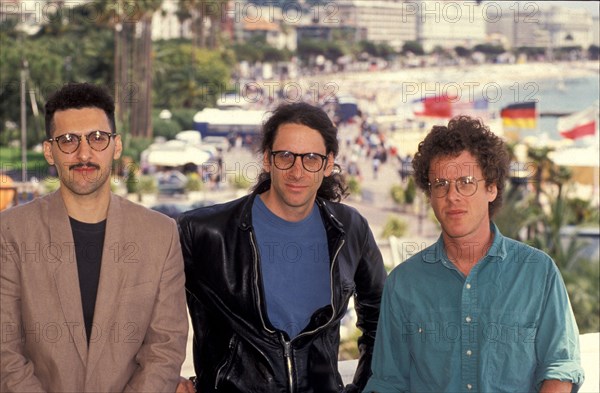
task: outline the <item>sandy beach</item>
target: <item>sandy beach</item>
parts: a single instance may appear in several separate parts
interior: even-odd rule
[[[560,80],[564,78],[575,78],[600,74],[600,63],[596,61],[587,61],[583,62],[555,63],[497,64],[431,67],[427,68],[410,68],[399,70],[387,70],[316,76],[300,80],[305,86],[315,88],[315,83],[322,87],[324,94],[330,94],[335,88],[340,95],[349,94],[359,99],[359,106],[369,114],[395,114],[397,109],[421,97],[421,94],[448,93],[467,99],[483,96],[493,99],[498,87],[519,84],[516,88],[526,89],[526,84],[542,80]]]

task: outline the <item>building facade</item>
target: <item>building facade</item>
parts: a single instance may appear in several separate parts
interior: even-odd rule
[[[408,41],[415,41],[417,37],[417,2],[411,1],[383,0],[337,0],[336,9],[331,11],[330,19],[339,21],[340,25],[352,27],[358,32],[362,32],[359,38],[377,43],[385,43],[397,50],[401,49],[403,44]]]

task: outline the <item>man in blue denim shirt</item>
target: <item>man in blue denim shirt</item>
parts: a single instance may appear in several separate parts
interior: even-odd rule
[[[373,374],[364,391],[385,393],[398,392],[576,392],[583,382],[583,371],[580,364],[578,331],[562,278],[552,259],[541,251],[503,236],[490,220],[500,206],[509,164],[509,157],[504,143],[478,120],[463,116],[451,120],[447,126],[435,126],[421,144],[413,162],[416,183],[427,195],[443,232],[436,243],[410,258],[395,269],[387,279],[383,296],[372,364]]]

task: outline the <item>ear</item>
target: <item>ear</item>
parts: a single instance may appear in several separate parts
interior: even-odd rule
[[[486,190],[488,197],[488,201],[489,203],[493,202],[496,198],[498,193],[497,186],[494,182],[493,184],[489,185],[486,186]]]
[[[52,143],[48,141],[44,141],[43,144],[43,153],[45,158],[47,162],[50,166],[54,165],[54,161],[52,149]]]
[[[116,160],[120,158],[123,150],[121,137],[122,136],[118,135],[114,137],[115,141],[115,150],[113,155],[113,159]]]
[[[270,173],[271,171],[271,158],[270,151],[265,151],[263,154],[263,168],[264,172]]]
[[[327,155],[327,161],[324,172],[324,176],[327,177],[331,175],[332,174],[335,162],[335,158],[332,152]]]

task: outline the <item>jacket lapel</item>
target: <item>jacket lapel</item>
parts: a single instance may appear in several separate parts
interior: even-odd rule
[[[49,197],[48,212],[48,218],[51,246],[48,250],[54,250],[57,254],[52,256],[61,262],[55,264],[54,279],[63,315],[68,327],[69,334],[76,347],[83,364],[85,364],[87,357],[87,343],[84,323],[74,243],[74,242],[67,212],[59,190]]]
[[[112,194],[108,211],[99,282],[93,321],[94,329],[90,342],[87,369],[87,375],[90,376],[97,364],[106,342],[111,339],[111,334],[116,334],[115,327],[111,326],[113,313],[115,309],[123,278],[122,274],[120,257],[126,244],[121,226],[124,221],[123,216],[126,212],[122,209],[118,197]]]

